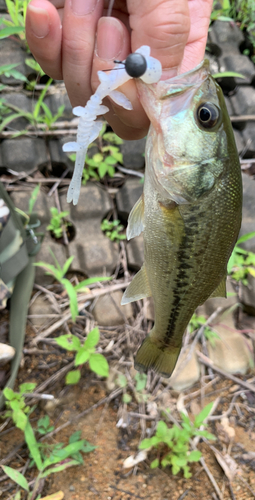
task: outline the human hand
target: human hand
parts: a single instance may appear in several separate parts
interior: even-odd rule
[[[96,90],[98,83],[97,70],[113,69],[115,59],[124,60],[130,52],[133,52],[142,45],[150,45],[151,55],[160,60],[163,70],[163,79],[191,69],[202,61],[204,54],[211,10],[213,0],[115,0],[111,15],[114,17],[105,17],[110,0],[32,0],[27,9],[26,26],[26,35],[30,49],[45,72],[54,79],[63,79],[72,105],[85,105],[91,94]],[[130,80],[121,89],[132,103],[133,111],[125,110],[108,99],[105,103],[110,109],[106,116],[107,120],[119,136],[128,140],[141,138],[147,133],[149,122],[139,100],[134,79]]]

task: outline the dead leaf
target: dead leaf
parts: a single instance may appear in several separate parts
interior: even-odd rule
[[[132,455],[128,457],[125,460],[123,464],[123,468],[129,468],[133,467],[139,463],[143,461],[147,458],[147,456],[149,449],[145,450],[143,450],[139,452],[136,456]]]
[[[232,481],[237,472],[240,471],[237,464],[233,458],[228,454],[223,455],[217,450],[213,447],[212,447],[216,458],[219,464],[223,470],[229,481]]]
[[[64,494],[63,491],[59,491],[51,495],[46,496],[46,497],[41,498],[41,500],[62,500],[64,498]]]

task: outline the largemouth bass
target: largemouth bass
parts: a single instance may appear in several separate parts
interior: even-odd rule
[[[152,85],[145,85],[142,81],[137,82],[141,102],[151,122],[146,147],[146,167],[144,192],[130,213],[127,231],[127,239],[135,237],[143,231],[145,262],[128,287],[123,297],[122,304],[153,296],[155,308],[155,325],[138,350],[135,360],[135,367],[142,372],[152,368],[164,376],[169,377],[173,371],[182,346],[182,337],[195,309],[211,296],[226,297],[226,282],[227,264],[239,232],[241,221],[242,187],[240,166],[231,124],[221,89],[210,74],[208,62],[204,61],[192,71]]]

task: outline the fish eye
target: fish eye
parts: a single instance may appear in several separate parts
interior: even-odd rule
[[[125,69],[128,75],[134,78],[138,78],[140,77],[146,72],[147,66],[146,58],[141,54],[137,53],[130,53],[132,54],[128,55],[125,61]]]
[[[220,112],[219,108],[215,105],[207,102],[208,103],[203,103],[198,107],[197,112],[197,119],[200,125],[204,128],[208,129],[212,129],[219,122],[220,116]]]

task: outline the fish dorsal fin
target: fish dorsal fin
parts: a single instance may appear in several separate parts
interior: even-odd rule
[[[143,231],[144,227],[144,222],[143,224],[144,216],[144,200],[143,193],[132,209],[129,215],[128,221],[128,225],[126,234],[128,240],[137,236]]]
[[[122,298],[121,305],[124,305],[128,303],[148,297],[152,295],[147,275],[146,269],[144,263],[139,272],[135,276],[132,281],[127,288]]]
[[[226,276],[224,276],[224,277],[220,283],[211,295],[210,298],[221,297],[227,298],[226,283]]]

